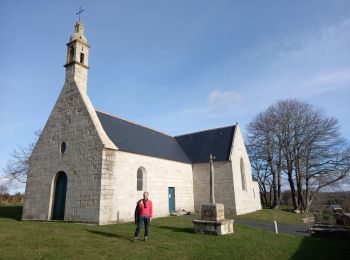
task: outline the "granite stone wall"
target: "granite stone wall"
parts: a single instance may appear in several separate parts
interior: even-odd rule
[[[153,204],[154,217],[169,216],[168,187],[175,187],[175,209],[184,209],[188,211],[193,211],[193,188],[192,165],[184,163],[120,151],[111,151],[105,153],[103,160],[103,168],[106,172],[102,174],[101,208],[100,223],[103,224],[124,222],[133,220],[136,203],[141,198],[144,191],[148,191]],[[142,191],[137,191],[137,171],[141,166],[144,171],[143,185]],[[110,173],[111,168],[113,173]]]
[[[64,220],[69,221],[77,221],[99,223],[100,195],[102,160],[104,141],[101,137],[96,126],[99,122],[94,121],[91,114],[92,106],[86,94],[78,86],[74,81],[66,81],[66,82],[54,107],[30,158],[29,167],[29,173],[26,186],[24,207],[22,218],[25,220],[50,220],[51,218],[56,174],[60,171],[65,171],[68,179]],[[66,150],[62,155],[60,149],[63,140],[66,144]]]
[[[235,213],[235,205],[233,185],[232,172],[232,166],[231,162],[228,161],[224,162],[214,162],[214,186],[215,202],[224,204],[225,208],[225,212],[233,214]],[[202,204],[210,203],[210,167],[209,163],[202,163],[200,164],[194,164],[193,167],[194,198],[194,207],[196,212],[200,212]]]
[[[235,194],[235,198],[236,214],[243,214],[255,211],[261,209],[261,206],[259,190],[257,182],[253,181],[252,177],[250,161],[247,152],[241,132],[238,124],[235,131],[235,135],[231,152],[231,157],[233,177],[233,182]],[[245,176],[245,188],[243,188],[242,180],[241,165],[241,161],[243,164],[243,173]]]
[[[251,168],[248,155],[245,146],[239,126],[237,124],[235,131],[235,135],[233,141],[233,146],[231,152],[230,161],[220,162],[214,162],[214,186],[216,203],[222,203],[225,207],[225,213],[230,214],[242,214],[255,211],[261,209],[259,190],[258,184],[252,180]],[[200,212],[200,208],[203,203],[208,203],[210,194],[210,172],[209,163],[193,164],[194,197],[194,205],[195,211]],[[244,174],[245,184],[243,190],[241,168],[241,160],[244,165]]]

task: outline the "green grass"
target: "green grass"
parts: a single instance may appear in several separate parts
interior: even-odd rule
[[[196,216],[169,217],[156,219],[151,223],[150,232],[150,240],[146,242],[141,241],[133,242],[132,237],[135,227],[133,223],[103,226],[56,222],[41,222],[19,221],[22,207],[0,207],[0,259],[102,259],[121,258],[128,259],[132,258],[147,259],[307,259],[340,259],[350,255],[349,240],[300,237],[280,234],[276,235],[271,232],[234,224],[235,234],[222,236],[215,236],[196,234],[192,232],[192,219]]]
[[[300,220],[306,217],[305,214],[297,214],[287,209],[263,209],[258,211],[246,214],[234,216],[231,217],[239,219],[258,221],[263,222],[272,222],[276,219],[278,223],[283,224],[300,224],[304,223]]]

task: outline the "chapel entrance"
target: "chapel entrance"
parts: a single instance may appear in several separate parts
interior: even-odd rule
[[[168,192],[169,208],[169,213],[171,213],[175,211],[175,188],[173,187],[168,187]]]
[[[65,173],[63,172],[58,172],[56,176],[54,194],[53,212],[52,216],[52,220],[64,220],[64,215],[66,198],[67,184],[67,177]]]

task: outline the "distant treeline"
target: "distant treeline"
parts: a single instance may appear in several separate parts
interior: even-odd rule
[[[338,205],[342,208],[344,212],[350,212],[350,191],[345,191],[347,192],[320,192],[314,200],[310,210],[313,211],[319,211],[326,207],[330,205]],[[282,193],[281,200],[281,204],[287,205],[291,207],[292,207],[293,203],[291,199],[291,195],[290,191],[285,191],[283,192]]]
[[[0,204],[3,205],[20,205],[24,203],[24,195],[23,195],[19,193],[14,195],[12,195],[5,193],[0,195]]]

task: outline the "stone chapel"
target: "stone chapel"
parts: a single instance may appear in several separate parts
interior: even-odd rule
[[[214,169],[215,173],[215,201],[224,204],[226,213],[243,214],[261,209],[258,183],[252,179],[250,162],[242,136],[240,128],[238,124],[176,136],[172,136],[95,109],[87,94],[87,86],[89,54],[89,45],[84,34],[84,24],[79,20],[67,46],[66,72],[64,85],[29,160],[29,169],[22,220],[59,220],[103,224],[118,223],[133,220],[136,202],[141,198],[143,191],[148,191],[153,204],[155,217],[167,216],[175,210],[200,211],[201,204],[209,202],[209,154],[215,155]]]

